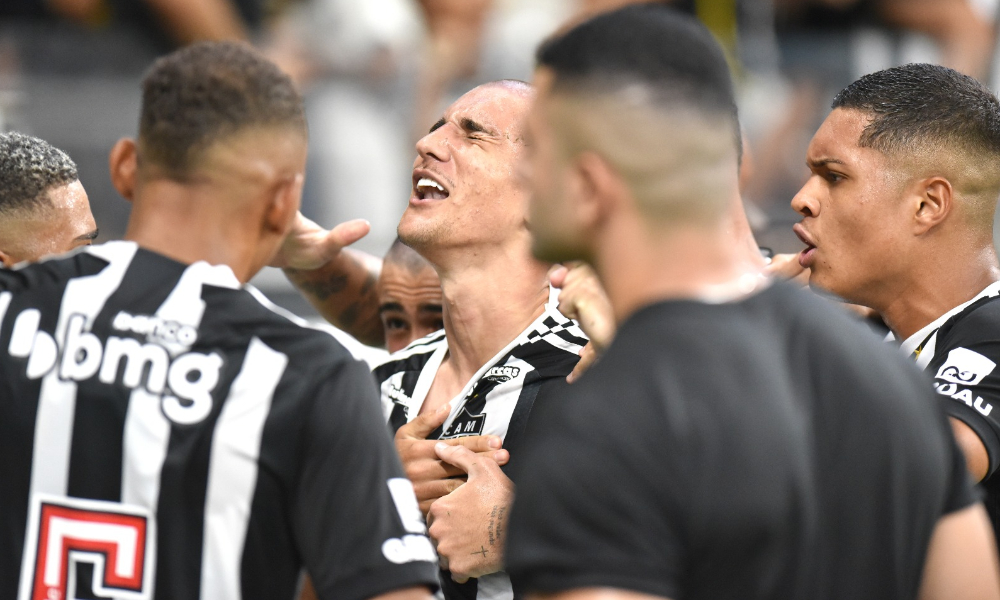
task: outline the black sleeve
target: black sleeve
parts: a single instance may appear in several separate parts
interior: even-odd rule
[[[582,587],[612,587],[665,597],[679,598],[680,577],[685,560],[681,527],[687,517],[679,498],[673,496],[686,487],[688,477],[662,456],[681,455],[663,446],[651,448],[649,444],[624,443],[628,439],[641,439],[645,432],[627,431],[630,417],[623,413],[609,421],[606,411],[592,410],[602,403],[586,396],[582,380],[563,393],[535,405],[522,459],[531,467],[522,469],[511,516],[505,566],[517,591],[547,594]],[[641,429],[643,423],[631,423]]]
[[[994,473],[1000,464],[1000,368],[996,368],[1000,360],[1000,326],[995,322],[983,322],[987,313],[982,311],[990,306],[963,320],[947,331],[943,327],[938,337],[935,355],[925,370],[934,378],[934,386],[938,394],[946,398],[945,409],[947,414],[964,422],[980,437],[989,455],[988,477]]]
[[[367,368],[355,361],[344,361],[334,368],[317,389],[304,440],[304,463],[293,505],[292,523],[307,570],[321,599],[360,600],[405,587],[423,585],[436,589],[437,573],[436,557],[429,539],[410,483],[405,477],[381,415],[378,396]]]

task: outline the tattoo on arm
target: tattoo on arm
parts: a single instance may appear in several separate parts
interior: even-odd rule
[[[299,287],[305,292],[312,295],[322,302],[327,299],[332,295],[342,292],[346,288],[348,279],[346,275],[339,276],[334,276],[326,280],[311,281],[302,279],[297,280]]]

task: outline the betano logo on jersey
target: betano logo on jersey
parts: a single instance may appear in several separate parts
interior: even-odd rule
[[[115,329],[145,334],[151,341],[143,344],[131,337],[109,336],[103,345],[97,336],[86,331],[86,316],[79,314],[69,316],[63,346],[59,347],[51,335],[39,329],[41,314],[37,309],[25,309],[15,320],[8,351],[11,357],[27,358],[26,376],[30,379],[38,379],[57,369],[58,377],[65,381],[84,381],[95,377],[104,384],[112,385],[119,383],[130,389],[143,388],[151,394],[160,396],[164,415],[178,424],[194,424],[208,416],[212,408],[211,392],[218,383],[223,361],[217,353],[184,352],[173,357],[163,343],[175,343],[187,348],[198,337],[194,328],[153,317],[140,317],[119,313],[113,323]]]

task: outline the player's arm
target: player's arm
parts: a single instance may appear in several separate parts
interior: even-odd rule
[[[341,359],[333,363],[310,397],[314,399],[301,436],[302,467],[294,490],[289,517],[298,547],[319,599],[362,600],[421,587],[436,588],[437,574],[436,559],[410,483],[406,480],[385,426],[370,373],[360,362]]]
[[[655,596],[617,589],[607,588],[586,588],[584,589],[572,590],[555,594],[532,594],[528,595],[529,600],[658,600],[665,599],[661,596]]]
[[[989,456],[985,445],[977,433],[966,423],[954,417],[950,417],[949,419],[956,442],[964,455],[968,471],[975,482],[981,482],[989,472]]]
[[[935,527],[927,553],[919,596],[919,600],[995,600],[1000,597],[1000,566],[991,525],[983,506],[977,503],[962,510],[946,515],[940,519]]]
[[[345,247],[366,236],[371,226],[364,220],[348,221],[328,230],[299,214],[279,253],[270,265],[282,268],[290,281],[325,319],[337,327],[347,332],[366,345],[380,347],[384,346],[384,331],[379,317],[376,285],[381,268],[382,259]]]

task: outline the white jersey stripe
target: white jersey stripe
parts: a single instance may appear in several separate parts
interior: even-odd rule
[[[160,491],[160,475],[168,449],[171,427],[160,406],[160,397],[137,388],[130,396],[124,431],[124,452],[125,462],[122,473],[122,502],[146,507],[155,513]],[[174,288],[156,312],[159,318],[199,329],[206,304],[201,298],[202,287],[205,283],[222,287],[238,287],[239,283],[228,268],[211,266],[204,262],[198,262],[186,268]],[[175,354],[187,349],[175,343],[168,346],[168,350]]]
[[[68,481],[69,457],[75,411],[76,383],[59,379],[58,369],[54,368],[42,379],[35,430],[30,494],[43,493],[65,496]],[[109,297],[118,287],[137,249],[135,244],[121,242],[106,244],[88,251],[110,262],[109,266],[95,275],[73,279],[68,282],[62,299],[56,332],[57,347],[64,347],[68,320],[73,314],[85,316],[85,329],[89,328]]]
[[[200,598],[204,600],[238,600],[241,596],[241,559],[258,472],[258,462],[262,433],[274,394],[288,361],[287,356],[271,349],[255,336],[251,341],[240,372],[233,383],[215,429],[211,453],[205,515]]]

